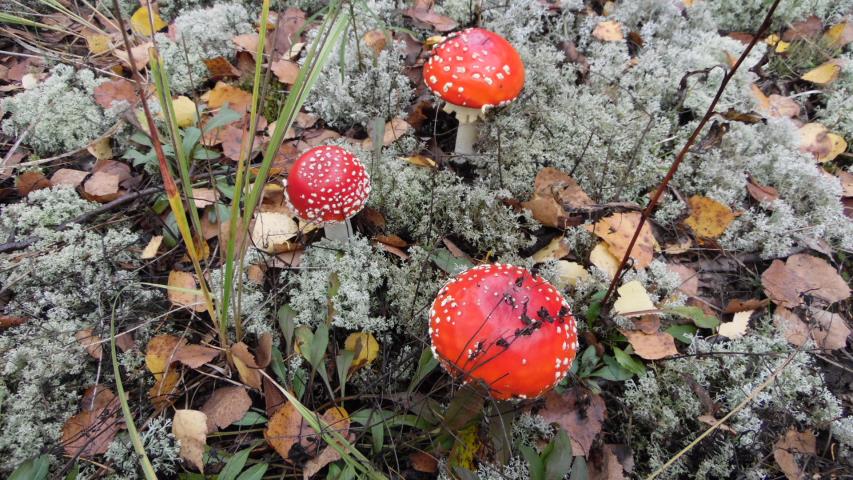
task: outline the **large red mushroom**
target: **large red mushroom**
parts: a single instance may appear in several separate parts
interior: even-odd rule
[[[338,146],[318,146],[307,151],[297,159],[291,169],[285,182],[287,197],[296,214],[304,220],[324,225],[326,237],[332,240],[347,240],[352,231],[349,219],[361,210],[367,202],[371,189],[371,182],[364,164],[353,154]]]
[[[495,399],[534,398],[543,394],[558,384],[568,373],[578,348],[576,324],[568,304],[559,291],[544,279],[523,268],[505,264],[486,264],[469,269],[449,281],[439,292],[430,311],[430,332],[433,353],[447,371],[468,381],[478,381],[486,385]]]
[[[444,110],[455,113],[459,123],[455,150],[457,154],[471,154],[477,135],[476,120],[483,117],[488,109],[505,105],[514,100],[522,90],[525,80],[525,69],[519,54],[508,41],[496,33],[480,28],[470,28],[449,35],[445,40],[434,47],[429,58],[423,68],[423,78],[428,88],[446,102]]]

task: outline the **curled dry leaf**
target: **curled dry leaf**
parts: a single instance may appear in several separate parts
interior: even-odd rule
[[[101,360],[103,357],[102,341],[100,337],[95,334],[93,329],[84,329],[79,331],[75,334],[75,338],[87,352],[91,356],[97,360]]]
[[[573,387],[562,394],[552,391],[545,395],[545,407],[538,412],[547,422],[559,424],[570,436],[574,456],[584,456],[588,455],[594,440],[601,431],[606,414],[606,406],[603,398],[581,387]]]
[[[592,226],[586,224],[585,228],[603,240],[612,254],[619,260],[624,257],[634,233],[638,226],[641,218],[641,212],[624,212],[611,215],[600,220]],[[649,223],[645,221],[630,255],[636,268],[646,268],[652,261],[657,243]]]
[[[251,398],[243,387],[235,386],[218,388],[205,403],[200,410],[206,414],[207,426],[207,432],[214,432],[217,428],[223,429],[240,420],[248,411],[252,404]]]
[[[201,312],[206,310],[205,302],[201,293],[195,293],[199,288],[194,275],[188,272],[183,272],[174,270],[169,273],[168,282],[169,289],[167,295],[168,299],[176,306],[184,307],[197,312]]]
[[[799,480],[803,478],[803,473],[796,460],[795,454],[810,454],[812,455],[816,453],[816,438],[814,434],[810,432],[798,432],[793,427],[787,431],[785,435],[774,444],[773,456],[782,471],[788,480]]]
[[[621,332],[628,340],[639,357],[649,360],[658,360],[678,353],[673,336],[668,333],[658,332],[651,334],[644,333],[640,331],[633,331],[621,329]]]
[[[708,239],[715,239],[720,237],[736,217],[729,207],[707,197],[697,195],[690,198],[688,201],[691,212],[684,222],[695,233],[697,237]]]
[[[175,411],[172,427],[172,432],[175,437],[180,443],[180,456],[194,466],[199,472],[204,472],[204,467],[203,456],[206,445],[207,425],[207,417],[203,411],[183,409]]]
[[[522,203],[523,207],[530,210],[533,217],[543,225],[560,228],[564,227],[568,224],[566,208],[581,208],[595,204],[571,176],[555,168],[547,167],[538,172],[534,182],[534,192],[530,200]]]
[[[610,42],[615,42],[624,40],[624,35],[621,24],[616,21],[609,20],[598,23],[593,31],[592,35],[599,40]]]
[[[253,388],[260,390],[262,386],[260,368],[254,356],[250,353],[247,345],[241,341],[231,346],[231,351],[233,356],[233,360],[243,383]]]

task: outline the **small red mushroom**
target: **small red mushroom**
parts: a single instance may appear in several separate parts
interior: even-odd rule
[[[502,264],[486,264],[469,269],[451,280],[439,291],[430,311],[430,332],[433,354],[447,371],[468,381],[480,381],[489,387],[492,396],[497,399],[522,398],[533,398],[541,395],[558,384],[568,373],[578,348],[576,324],[568,304],[559,291],[544,279],[521,267]]]
[[[323,224],[327,238],[337,240],[346,240],[351,229],[349,219],[361,210],[367,202],[371,189],[370,178],[363,163],[351,153],[339,146],[318,146],[307,151],[297,159],[291,169],[285,182],[288,200],[296,213],[301,219]]]
[[[519,95],[525,83],[525,70],[521,57],[508,41],[496,33],[480,28],[471,28],[450,34],[444,41],[433,48],[431,56],[423,67],[423,77],[428,88],[446,102],[445,110],[456,114],[459,124],[455,152],[463,154],[472,154],[477,132],[475,122],[490,108],[506,105]]]

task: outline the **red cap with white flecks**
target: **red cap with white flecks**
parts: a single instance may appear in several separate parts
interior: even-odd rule
[[[462,376],[466,381],[477,380],[487,385],[493,397],[499,399],[537,397],[557,385],[568,373],[578,348],[576,325],[567,302],[556,288],[542,278],[523,268],[504,264],[488,264],[472,268],[454,278],[441,289],[430,310],[430,331],[433,353],[451,374]]]
[[[286,190],[289,201],[298,216],[305,220],[320,222],[342,222],[359,212],[367,202],[371,189],[370,178],[363,163],[351,153],[339,146],[319,146],[309,150],[297,159],[290,171],[286,183]]]
[[[478,109],[505,105],[515,99],[522,90],[525,79],[524,65],[519,54],[506,39],[495,33],[481,28],[469,28],[449,35],[444,41],[433,48],[431,56],[423,67],[423,77],[428,88],[447,102],[457,106]]]

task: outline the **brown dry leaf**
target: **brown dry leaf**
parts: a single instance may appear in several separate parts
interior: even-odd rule
[[[285,84],[292,85],[295,83],[300,71],[299,65],[295,62],[287,60],[279,60],[271,64],[271,69],[279,81]]]
[[[160,246],[163,240],[163,236],[157,235],[158,236],[153,236],[142,252],[140,258],[145,260],[152,259],[156,257]]]
[[[774,444],[773,456],[782,471],[788,480],[801,480],[803,477],[803,473],[797,463],[795,454],[816,454],[816,438],[812,432],[798,432],[793,427],[787,431],[785,435]]]
[[[235,386],[218,388],[204,404],[200,409],[207,415],[207,432],[214,432],[217,428],[222,429],[226,428],[243,417],[252,405],[252,401],[249,395],[243,387]]]
[[[523,207],[529,209],[535,219],[544,225],[561,228],[566,226],[568,214],[565,212],[565,208],[580,208],[595,204],[571,176],[555,168],[546,167],[539,171],[534,181],[534,193],[529,201],[521,203]]]
[[[396,117],[385,124],[383,136],[383,145],[386,146],[390,145],[406,134],[413,130],[413,127],[402,118]],[[369,137],[362,141],[362,148],[366,150],[373,150],[373,139]]]
[[[219,195],[216,189],[210,188],[192,188],[192,197],[196,207],[199,208],[203,208],[209,205],[215,204],[218,200]]]
[[[779,194],[778,190],[772,187],[763,185],[759,183],[750,175],[748,175],[746,187],[748,192],[752,198],[761,203],[768,203],[779,199]]]
[[[647,314],[633,320],[635,327],[640,331],[644,333],[652,335],[659,331],[661,323],[660,316],[652,314]]]
[[[149,399],[157,412],[160,412],[171,406],[175,400],[177,391],[182,379],[181,375],[177,370],[171,369],[162,378],[158,379],[148,392]]]
[[[593,249],[590,254],[589,260],[591,264],[604,272],[612,279],[616,274],[619,266],[620,260],[611,253],[604,242],[600,242]]]
[[[774,303],[789,308],[796,307],[802,303],[804,294],[829,304],[844,300],[850,297],[851,291],[845,280],[824,259],[805,254],[797,254],[790,256],[784,264],[781,260],[774,260],[770,267],[762,274],[762,283],[765,293]]]
[[[693,230],[697,237],[711,239],[719,238],[725,231],[734,219],[735,216],[730,208],[710,198],[696,195],[691,197],[688,201],[691,212],[684,223]]]
[[[264,435],[267,441],[283,459],[288,460],[291,449],[294,445],[300,442],[301,438],[303,420],[301,415],[291,403],[287,402],[278,409],[270,418],[266,429]]]
[[[704,415],[697,417],[697,421],[698,420],[710,426],[713,426],[720,422],[716,418],[711,415]],[[736,435],[738,432],[728,425],[724,424],[717,428],[720,430],[726,431],[732,434]]]
[[[180,345],[173,355],[173,360],[195,369],[200,367],[205,364],[210,362],[218,356],[220,351],[214,348],[208,347],[201,345],[191,344],[189,345]]]
[[[842,197],[853,197],[853,174],[846,171],[838,171],[837,175],[842,187]]]
[[[658,360],[669,356],[678,354],[674,339],[669,333],[661,332],[657,332],[653,334],[648,334],[638,331],[634,331],[619,329],[633,347],[638,356],[644,359],[651,360]]]
[[[266,368],[271,363],[272,359],[273,337],[269,332],[261,333],[259,340],[255,356],[258,367],[262,369]]]
[[[373,50],[376,55],[379,55],[381,51],[385,48],[387,44],[387,40],[386,33],[381,30],[372,30],[365,33],[363,37],[363,41],[367,46]]]
[[[783,334],[788,342],[796,346],[801,346],[809,339],[810,335],[809,327],[797,314],[786,308],[779,306],[774,310],[773,319],[774,324]]]
[[[340,453],[334,448],[330,446],[326,446],[317,456],[308,460],[304,465],[302,470],[303,476],[303,480],[309,480],[327,465],[330,463],[340,460],[342,458]],[[355,435],[351,434],[349,439],[354,441]]]
[[[805,81],[820,85],[826,85],[835,81],[838,77],[843,65],[841,60],[833,59],[803,74],[800,78]]]
[[[808,312],[816,324],[814,329],[811,330],[812,337],[819,348],[830,350],[835,350],[845,348],[847,340],[850,335],[851,331],[845,320],[841,315],[814,308],[809,308]]]
[[[63,168],[55,171],[50,180],[50,183],[55,186],[60,185],[67,185],[75,188],[80,185],[89,174],[88,172],[71,169]]]
[[[116,345],[122,352],[126,352],[135,349],[136,346],[134,336],[133,338],[132,332],[126,332],[116,335]]]
[[[621,260],[626,253],[632,237],[639,224],[641,212],[624,212],[611,215],[600,220],[593,225],[586,225],[584,228],[593,233],[606,242],[609,250],[617,258]],[[633,265],[637,268],[646,268],[652,261],[657,243],[649,223],[645,221],[630,255],[635,261]]]
[[[79,331],[75,334],[75,338],[87,352],[91,356],[97,360],[101,360],[103,357],[102,341],[100,337],[95,334],[93,329],[84,329]]]
[[[106,203],[116,199],[119,195],[119,189],[120,178],[118,175],[104,171],[99,171],[93,173],[83,185],[83,196],[88,199],[102,203]]]
[[[246,34],[238,35],[232,38],[232,42],[242,49],[251,53],[254,55],[257,50],[259,39],[259,35],[256,33]]]
[[[588,478],[591,480],[624,480],[623,467],[614,451],[607,445],[603,445],[599,451],[596,451],[591,454],[588,463]]]
[[[240,70],[230,63],[225,57],[220,56],[210,59],[205,59],[204,62],[212,78],[240,77],[241,73]]]
[[[255,215],[254,225],[251,237],[253,243],[256,248],[269,253],[278,253],[288,251],[293,249],[293,245],[290,240],[294,239],[299,232],[299,228],[298,224],[289,213],[267,212],[260,212]]]
[[[573,387],[562,394],[552,391],[545,395],[545,407],[538,412],[547,422],[559,424],[569,435],[575,456],[587,456],[595,439],[600,432],[606,415],[606,407],[603,397],[596,395],[581,387]]]
[[[16,188],[21,196],[24,197],[33,191],[51,187],[51,183],[41,172],[35,171],[27,171],[27,172],[20,173],[16,179]]]
[[[138,97],[133,83],[123,78],[119,79],[109,80],[98,85],[94,90],[94,98],[96,103],[105,109],[109,109],[114,102],[126,101],[131,105],[135,104]]]
[[[409,455],[409,459],[412,467],[415,471],[426,473],[435,473],[438,468],[438,459],[431,455],[425,452],[418,451]]]
[[[129,66],[134,67],[138,71],[144,69],[148,65],[150,58],[149,49],[153,47],[153,42],[148,42],[131,48],[130,55],[131,53],[135,64],[131,65],[130,56],[127,51],[120,49],[114,49],[113,52],[115,56]]]
[[[804,19],[791,23],[789,27],[783,32],[781,39],[787,42],[791,42],[796,40],[811,39],[816,38],[823,30],[823,24],[820,18],[814,15],[812,15]]]
[[[168,282],[169,289],[167,295],[169,299],[174,305],[187,308],[194,311],[199,312],[205,311],[206,307],[204,299],[200,291],[194,275],[192,273],[173,270],[169,273]],[[198,293],[192,292],[197,291]]]
[[[731,299],[726,305],[722,311],[722,313],[730,314],[750,310],[757,310],[766,307],[769,303],[769,299],[746,299],[748,300]]]
[[[84,395],[82,411],[68,419],[62,429],[61,443],[67,455],[73,457],[79,456],[87,458],[106,453],[121,425],[119,406],[114,394],[108,390],[104,389],[88,397]]]
[[[618,41],[623,41],[625,37],[620,22],[609,20],[598,23],[593,31],[592,35],[599,40],[611,42]]]
[[[262,385],[260,368],[256,361],[255,357],[250,353],[246,344],[241,341],[231,346],[232,357],[241,379],[243,383],[253,388],[260,390]]]
[[[401,159],[405,161],[414,166],[423,167],[432,169],[436,169],[437,165],[435,161],[428,157],[421,155],[415,155],[407,157],[401,157]]]
[[[5,315],[0,315],[0,329],[3,329],[22,325],[28,322],[30,319],[26,317]]]
[[[768,98],[756,84],[751,84],[751,91],[758,104],[758,110],[767,116],[775,118],[796,118],[800,112],[800,105],[794,99],[776,94],[771,94]]]
[[[668,270],[676,274],[680,278],[682,283],[676,288],[687,296],[697,296],[699,293],[699,277],[697,271],[683,264],[669,263],[667,266]]]
[[[180,443],[180,456],[194,466],[201,472],[204,472],[204,467],[203,456],[206,445],[207,425],[207,416],[203,411],[182,409],[176,410],[173,419],[172,432],[175,437]]]
[[[220,81],[218,81],[213,89],[202,95],[201,99],[207,103],[210,109],[214,109],[222,107],[227,103],[231,109],[239,113],[247,112],[251,105],[252,97],[251,93]]]
[[[732,339],[740,338],[745,335],[748,326],[749,320],[754,311],[752,310],[748,310],[735,313],[732,321],[720,324],[718,332],[719,335]]]
[[[403,15],[411,18],[418,23],[424,24],[434,29],[439,32],[447,32],[455,29],[458,25],[456,21],[449,17],[442,15],[440,15],[429,9],[423,8],[410,8],[403,11]]]
[[[834,25],[828,29],[823,38],[834,48],[841,48],[847,45],[848,43],[853,42],[853,25],[850,21],[846,20]]]
[[[145,359],[148,370],[153,374],[156,379],[161,379],[166,371],[169,365],[175,362],[174,356],[183,341],[177,337],[170,335],[160,335],[151,339],[147,346]]]

